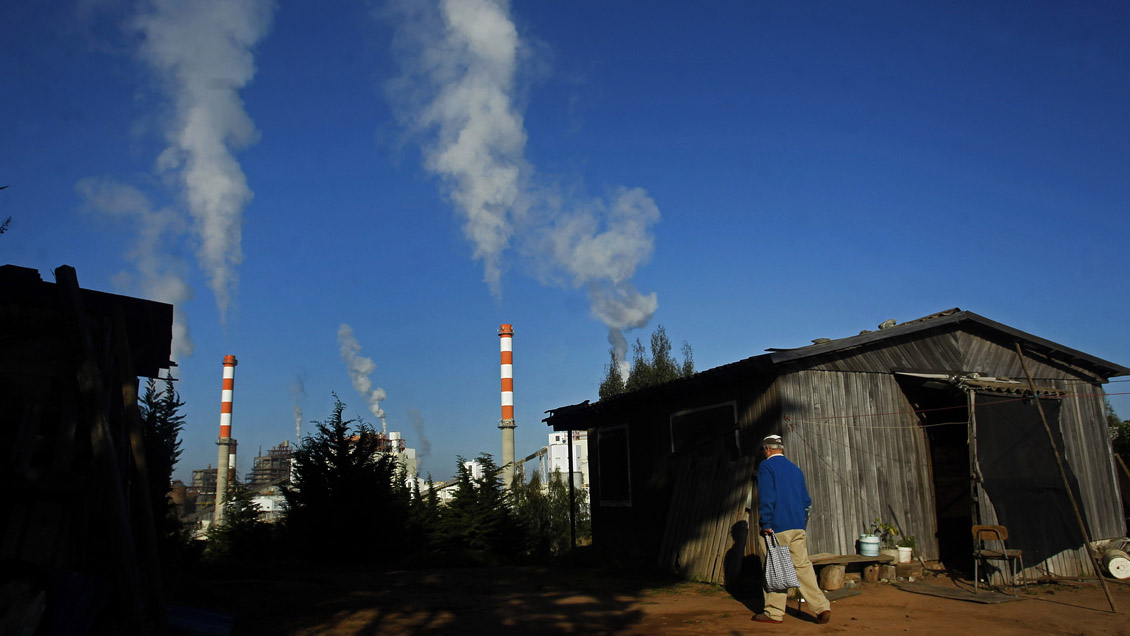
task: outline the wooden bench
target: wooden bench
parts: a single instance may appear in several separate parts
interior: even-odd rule
[[[863,580],[872,583],[877,582],[879,578],[878,565],[883,564],[888,564],[894,561],[894,557],[887,555],[868,556],[860,555],[841,555],[829,553],[817,553],[809,557],[813,567],[817,570],[820,587],[825,590],[834,591],[843,587],[847,566],[854,564],[866,564],[863,569]]]
[[[887,555],[870,556],[858,555],[840,555],[829,553],[820,553],[809,556],[810,560],[814,566],[835,565],[844,565],[858,563],[889,563],[894,561],[894,557]]]

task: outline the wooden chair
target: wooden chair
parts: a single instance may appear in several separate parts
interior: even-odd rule
[[[1008,531],[1005,526],[997,525],[973,525],[972,530],[974,541],[974,550],[973,554],[975,567],[974,580],[974,590],[976,594],[979,580],[978,566],[984,562],[987,570],[988,561],[994,560],[1007,562],[1010,580],[1013,595],[1016,596],[1016,583],[1018,575],[1023,576],[1024,569],[1022,551],[1018,549],[1010,549],[1006,547],[1005,541],[1008,537]],[[1026,587],[1026,580],[1022,583]]]

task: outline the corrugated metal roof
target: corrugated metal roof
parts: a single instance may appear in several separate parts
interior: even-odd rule
[[[1104,378],[1130,375],[1130,368],[1096,357],[991,320],[972,312],[953,308],[876,331],[865,331],[857,335],[792,349],[771,349],[769,355],[773,364],[795,361],[804,358],[852,349],[891,338],[968,322],[1011,336],[1029,346],[1034,347],[1053,357],[1088,368]]]

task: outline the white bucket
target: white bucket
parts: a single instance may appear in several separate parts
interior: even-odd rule
[[[907,547],[897,547],[898,552],[897,563],[910,563],[912,558],[913,548]]]
[[[859,551],[862,556],[878,556],[879,552],[879,537],[875,535],[869,535],[865,534],[860,536],[859,541]]]

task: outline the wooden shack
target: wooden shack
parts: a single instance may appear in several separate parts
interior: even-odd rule
[[[56,283],[42,281],[38,271],[5,264],[0,270],[0,470],[5,498],[0,510],[0,624],[42,633],[163,633],[165,624],[160,572],[147,487],[143,441],[137,403],[138,376],[153,377],[169,366],[173,316],[171,305],[79,288],[75,269],[64,265],[55,270]]]
[[[918,555],[971,571],[971,525],[998,522],[1010,528],[1009,546],[1023,549],[1029,578],[1089,575],[1093,570],[1054,456],[1060,454],[1092,541],[1125,536],[1126,528],[1105,416],[1102,385],[1112,377],[1130,375],[1129,369],[956,308],[898,325],[890,321],[879,329],[794,349],[775,350],[659,386],[602,400],[552,409],[545,421],[555,430],[588,430],[593,542],[596,548],[649,561],[699,580],[722,582],[752,550],[750,528],[756,528],[756,490],[753,486],[759,441],[767,434],[782,434],[788,456],[804,470],[815,506],[808,526],[810,551],[854,555],[859,535],[878,520],[915,537]],[[1055,441],[1054,451],[1037,409],[1042,407]],[[1036,389],[1029,388],[1026,365]]]

